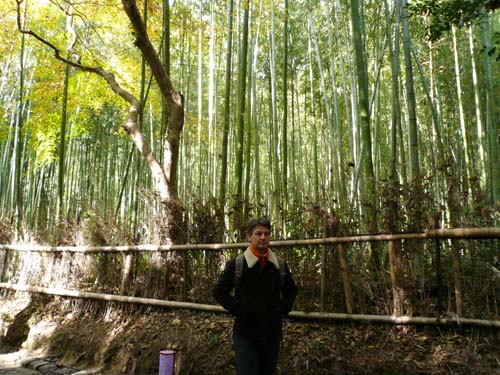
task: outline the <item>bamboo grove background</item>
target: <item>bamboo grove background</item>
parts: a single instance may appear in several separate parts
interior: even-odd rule
[[[499,147],[498,143],[500,66],[493,51],[499,31],[499,12],[487,13],[475,23],[446,31],[432,41],[427,37],[431,16],[409,10],[406,1],[330,1],[161,1],[145,0],[140,4],[150,37],[163,59],[175,87],[185,96],[185,123],[181,138],[178,187],[189,243],[231,241],[241,238],[239,217],[267,214],[274,220],[274,238],[298,238],[333,235],[325,232],[325,217],[336,222],[334,234],[418,231],[427,227],[485,226],[497,223],[500,194]],[[98,244],[155,242],[161,215],[150,172],[121,126],[126,119],[126,104],[97,76],[76,70],[54,59],[52,51],[31,37],[17,32],[17,4],[21,23],[63,50],[70,59],[96,62],[115,74],[119,82],[141,98],[140,127],[160,160],[163,150],[165,107],[150,71],[133,43],[134,36],[120,2],[108,0],[76,3],[61,0],[9,1],[0,4],[1,27],[0,136],[0,210],[2,242],[34,240],[43,243],[89,243]]]

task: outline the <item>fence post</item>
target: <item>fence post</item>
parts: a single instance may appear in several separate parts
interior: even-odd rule
[[[401,243],[398,241],[392,240],[388,242],[388,249],[390,265],[390,270],[393,294],[393,310],[392,314],[395,316],[412,315],[412,306],[408,297],[408,285],[402,271],[404,266],[401,254]]]
[[[337,246],[337,250],[340,266],[342,273],[343,284],[347,311],[351,315],[353,312],[353,296],[351,284],[351,279],[350,272],[346,256],[344,245],[340,242]]]
[[[326,310],[326,283],[327,261],[327,252],[329,245],[324,243],[321,250],[321,263],[320,286],[320,311],[323,312]],[[323,218],[324,224],[324,231],[325,237],[332,237],[337,235],[338,227],[338,222],[337,218],[334,213],[333,214],[329,208],[328,211],[324,214]]]
[[[4,270],[6,267],[8,255],[8,250],[0,250],[0,281],[3,281]]]
[[[460,261],[459,248],[459,241],[455,239],[451,239],[451,254],[453,266],[454,279],[455,297],[456,309],[456,313],[459,317],[463,315],[463,293],[461,277]]]
[[[189,281],[190,275],[189,253],[188,251],[183,251],[182,253],[183,267],[183,280],[182,293],[182,297],[184,301],[187,301],[189,288],[190,279]]]
[[[436,281],[437,303],[437,309],[439,313],[443,313],[443,300],[442,279],[441,256],[441,251],[440,240],[437,236],[435,239],[435,246],[436,250],[435,257],[435,263]],[[439,229],[440,215],[439,213],[434,216],[436,230]]]
[[[122,279],[121,283],[120,292],[121,295],[127,295],[130,283],[132,272],[132,268],[134,260],[134,256],[130,253],[126,253],[124,260]]]

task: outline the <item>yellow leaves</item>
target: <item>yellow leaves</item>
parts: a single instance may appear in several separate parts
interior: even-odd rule
[[[49,163],[55,159],[57,155],[58,134],[57,125],[60,124],[60,117],[58,113],[50,112],[43,115],[38,114],[33,116],[25,125],[27,127],[32,128],[32,135],[30,138],[30,146],[35,150],[35,165],[40,166]]]

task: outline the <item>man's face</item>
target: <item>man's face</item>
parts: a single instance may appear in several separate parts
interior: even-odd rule
[[[267,251],[269,245],[270,239],[270,232],[268,228],[264,226],[260,225],[256,225],[253,230],[249,237],[249,241],[252,246],[259,252],[264,253]]]

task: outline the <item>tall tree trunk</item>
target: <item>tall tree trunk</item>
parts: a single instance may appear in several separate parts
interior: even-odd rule
[[[144,158],[152,171],[156,186],[160,193],[160,197],[163,207],[165,222],[165,237],[168,242],[182,242],[185,235],[182,222],[182,213],[180,203],[178,199],[177,180],[177,169],[180,137],[184,123],[184,102],[182,94],[174,90],[170,79],[150,41],[134,0],[122,0],[124,8],[131,22],[136,34],[136,44],[141,51],[149,65],[163,96],[166,97],[169,109],[169,126],[167,130],[166,141],[164,147],[164,158],[162,170],[157,170],[157,161],[150,152],[149,147],[142,152]],[[135,128],[131,127],[135,133]]]
[[[152,154],[139,129],[137,129],[135,104],[132,105],[129,117],[125,125],[150,169],[163,206],[165,225],[164,231],[167,242],[182,242],[185,237],[181,206],[178,198],[177,181],[177,169],[180,137],[184,123],[184,102],[182,94],[174,89],[169,77],[150,41],[136,5],[135,0],[121,0],[124,8],[132,24],[136,38],[135,44],[141,51],[149,65],[162,94],[166,98],[169,109],[169,122],[164,149],[164,156],[163,167],[159,164]],[[123,90],[114,90],[120,94]],[[130,100],[130,93],[126,97]]]
[[[386,29],[391,62],[391,69],[392,103],[391,112],[392,116],[391,135],[391,154],[390,183],[388,194],[384,194],[387,211],[388,232],[397,233],[399,226],[399,179],[397,167],[398,160],[397,141],[397,137],[398,129],[401,125],[400,93],[399,84],[399,57],[400,35],[400,0],[395,0],[394,9],[394,37],[392,37],[389,6],[385,0],[386,14]],[[411,305],[409,297],[407,280],[405,280],[405,264],[400,242],[394,241],[389,241],[388,248],[389,262],[393,295],[393,305],[392,312],[395,316],[406,315],[411,315]]]
[[[408,113],[409,152],[410,172],[410,180],[411,188],[409,194],[409,199],[410,205],[409,210],[411,217],[409,228],[414,232],[421,231],[423,222],[423,217],[421,200],[423,199],[422,182],[420,168],[416,106],[412,58],[412,43],[410,34],[408,10],[407,0],[401,0],[402,21],[403,35],[403,48],[405,68],[406,105]],[[412,264],[410,265],[407,273],[411,283],[415,283],[416,275],[419,271],[423,253],[423,244],[417,243],[411,243],[406,250],[412,255],[406,259],[411,259]],[[413,269],[413,275],[408,271]]]
[[[336,143],[334,130],[332,118],[332,111],[330,103],[331,102],[330,98],[328,94],[329,91],[327,87],[326,80],[320,53],[318,43],[316,39],[316,31],[315,31],[311,15],[309,12],[308,23],[308,29],[310,34],[309,38],[311,39],[314,49],[316,56],[316,61],[318,66],[318,70],[320,75],[321,84],[323,95],[322,94],[325,107],[327,127],[328,127],[330,138],[330,144],[327,150],[327,155],[329,155],[332,162],[327,164],[329,171],[332,167],[329,165],[333,164],[334,156],[334,150]],[[327,183],[327,190],[333,190],[332,178],[330,177]]]
[[[474,174],[473,172],[474,168],[472,163],[473,161],[470,157],[471,153],[470,148],[471,143],[469,137],[466,127],[466,122],[463,105],[462,92],[462,84],[460,70],[458,51],[457,45],[456,28],[452,26],[452,35],[454,59],[455,77],[459,118],[461,135],[461,139],[463,146],[463,153],[465,161],[465,166],[461,168],[461,172],[460,173],[465,175],[463,179],[464,183],[468,185],[469,178],[471,178]],[[464,188],[465,192],[469,189]]]
[[[362,199],[365,223],[370,233],[377,233],[377,220],[376,197],[375,180],[372,157],[372,149],[370,127],[369,100],[368,81],[367,67],[364,40],[364,30],[362,26],[360,10],[361,6],[358,0],[351,0],[351,10],[354,46],[355,51],[356,69],[359,101],[358,107],[362,138],[362,145],[361,149],[362,153],[361,160],[364,180],[363,178],[364,191]]]
[[[204,127],[202,127],[203,115],[203,83],[204,85],[203,73],[203,9],[202,2],[198,2],[199,13],[198,28],[198,62],[197,66],[198,70],[197,81],[198,85],[197,98],[198,103],[197,108],[197,148],[196,153],[198,161],[198,174],[197,172],[198,179],[196,182],[196,187],[198,190],[198,194],[201,198],[203,190],[203,186],[205,182],[204,173],[201,172],[204,170],[203,164],[206,154],[206,148],[204,144],[202,144],[202,132],[204,132]]]
[[[243,167],[244,145],[245,121],[246,88],[247,68],[249,16],[250,0],[245,0],[242,4],[244,11],[242,36],[240,44],[238,86],[238,107],[237,112],[238,120],[236,154],[236,169],[235,173],[236,185],[236,192],[234,212],[234,227],[242,238],[244,232],[243,227],[243,204],[242,200],[243,196]]]
[[[62,220],[63,216],[64,206],[64,188],[65,170],[64,166],[65,162],[66,130],[67,120],[68,91],[70,69],[71,69],[70,65],[66,65],[64,72],[64,83],[62,103],[61,114],[60,137],[59,141],[58,164],[58,202],[57,204],[58,220]]]
[[[254,189],[254,214],[257,216],[261,216],[263,211],[260,165],[260,143],[261,141],[259,127],[260,120],[259,115],[259,110],[257,106],[258,101],[257,90],[258,88],[255,69],[253,67],[250,74],[251,76],[250,83],[251,87],[250,94],[251,110],[251,121],[248,123],[252,130],[253,148],[253,160],[248,162],[252,164],[252,166],[254,173],[254,178],[252,178]],[[258,21],[251,55],[253,59],[252,66],[255,67],[258,63],[258,57],[260,52],[259,47],[259,38],[261,26],[260,19]],[[262,6],[263,2],[261,0],[259,8],[259,12],[262,11]]]
[[[421,204],[419,204],[421,188],[421,180],[419,156],[418,145],[418,135],[416,111],[416,105],[411,50],[411,39],[409,27],[409,21],[407,0],[402,0],[402,14],[403,36],[403,44],[405,64],[405,77],[406,93],[409,127],[409,147],[411,180],[412,192],[413,196],[412,217],[411,226],[413,231],[417,231],[421,230],[422,220]]]
[[[480,159],[477,161],[479,165],[476,169],[474,173],[476,174],[478,170],[483,169],[485,158],[484,148],[483,123],[479,90],[478,79],[477,74],[476,61],[474,49],[474,43],[473,36],[472,27],[469,27],[467,31],[469,43],[469,47],[471,60],[471,65],[472,81],[474,92],[474,102],[476,126],[477,131],[476,134],[477,139],[476,142],[478,153],[477,157]],[[484,186],[484,177],[485,177],[483,173],[479,173],[477,177],[479,181],[479,186]]]
[[[286,226],[286,221],[284,216],[288,211],[288,153],[288,137],[287,133],[288,125],[288,20],[289,16],[288,9],[288,0],[285,0],[284,5],[283,45],[283,90],[283,119],[281,137],[281,155],[282,159],[281,176],[282,181],[281,183],[282,189],[283,205],[281,213],[283,217],[281,219],[283,234],[287,233]]]
[[[273,189],[271,194],[272,202],[272,207],[273,217],[280,219],[283,210],[281,198],[282,194],[280,162],[281,155],[279,146],[280,142],[280,137],[278,117],[277,82],[276,55],[276,47],[275,4],[271,4],[271,30],[269,36],[270,47],[269,54],[270,92],[271,133],[270,137],[271,145],[270,155],[272,155],[271,172]],[[279,219],[278,231],[282,232],[282,223]]]
[[[22,130],[24,118],[24,81],[25,37],[25,33],[21,37],[21,47],[19,61],[19,68],[18,107],[17,116],[15,124],[14,143],[12,159],[13,172],[12,173],[13,177],[11,181],[11,201],[12,207],[11,211],[12,215],[11,221],[16,222],[16,236],[20,235],[22,220],[23,207],[22,192],[22,188],[21,184],[22,180],[21,166],[22,140]],[[22,22],[20,18],[20,5],[18,2],[18,24],[20,28],[24,28],[26,17],[26,13],[27,1],[24,5]]]
[[[489,53],[483,53],[484,57],[484,64],[486,84],[486,118],[485,125],[487,133],[488,143],[488,160],[489,164],[488,171],[491,204],[496,205],[500,204],[500,148],[498,138],[498,127],[495,123],[495,119],[499,117],[495,114],[494,101],[495,96],[494,93],[491,63],[491,58]],[[481,38],[486,51],[490,51],[491,45],[490,17],[485,15],[481,29]]]
[[[394,185],[398,183],[397,166],[398,162],[397,141],[397,130],[400,125],[401,119],[401,111],[399,99],[400,94],[399,85],[399,70],[400,20],[400,0],[395,0],[394,23],[394,38],[392,38],[390,25],[389,10],[387,0],[385,1],[386,9],[386,17],[387,33],[389,42],[389,46],[391,65],[391,88],[392,86],[391,109],[392,120],[391,127],[391,166],[390,170],[391,180]]]
[[[220,242],[222,241],[224,232],[224,220],[225,214],[228,159],[228,143],[229,131],[230,109],[231,88],[232,72],[232,54],[233,32],[233,8],[234,0],[228,0],[228,23],[226,49],[225,91],[224,94],[223,123],[221,159],[221,169],[219,186],[218,209],[218,214],[219,232],[218,237]]]
[[[312,164],[313,168],[312,175],[312,183],[313,187],[312,191],[313,195],[312,197],[314,201],[318,201],[320,197],[319,196],[319,177],[318,154],[318,138],[316,120],[315,106],[314,87],[313,62],[312,41],[310,35],[309,37],[308,47],[309,69],[310,97],[312,117],[311,121],[312,129],[312,136],[313,148],[311,158],[312,156]]]
[[[246,138],[244,154],[244,160],[245,170],[243,196],[243,217],[247,218],[249,216],[250,206],[249,198],[250,196],[250,179],[252,166],[251,153],[253,140],[252,137],[253,130],[252,115],[254,105],[252,100],[253,84],[254,78],[255,80],[253,61],[254,63],[254,43],[251,43],[251,45],[248,57],[248,81],[246,97],[247,105],[246,103],[245,121],[246,125],[245,128]]]
[[[334,148],[333,152],[335,155],[334,159],[336,166],[335,174],[337,179],[335,189],[337,192],[339,204],[345,204],[347,201],[347,195],[346,172],[344,156],[344,150],[343,135],[342,122],[340,118],[340,110],[338,94],[338,88],[336,75],[337,73],[336,69],[335,56],[333,41],[332,27],[337,27],[333,26],[328,28],[328,40],[330,51],[330,74],[333,96],[333,100],[334,124],[333,133],[337,135]],[[328,24],[332,24],[330,13],[327,12],[328,16],[327,20]]]
[[[208,190],[210,198],[215,198],[216,196],[217,159],[215,156],[215,134],[216,132],[214,119],[215,115],[215,105],[216,99],[215,95],[216,83],[216,76],[215,75],[216,71],[215,60],[216,62],[215,51],[215,41],[217,37],[215,29],[215,6],[214,1],[210,1],[210,30],[209,53],[209,72],[208,95],[208,136],[207,159],[207,167],[209,178],[207,178],[208,182]]]
[[[162,41],[161,50],[162,62],[165,70],[168,76],[170,76],[170,9],[169,0],[162,0]],[[162,137],[160,141],[161,143],[161,152],[163,153],[164,140],[164,136],[168,127],[169,116],[169,112],[168,105],[166,98],[162,95],[161,102],[161,125],[160,136]]]

